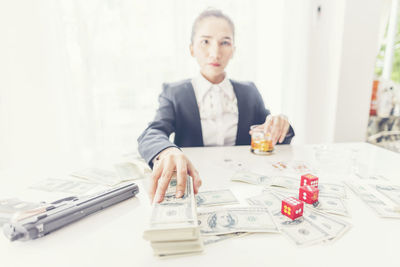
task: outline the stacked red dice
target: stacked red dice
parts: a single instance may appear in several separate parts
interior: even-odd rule
[[[297,218],[302,216],[303,214],[304,203],[293,197],[289,197],[289,198],[282,200],[282,204],[281,213],[285,215],[293,220]]]
[[[299,190],[299,199],[309,204],[312,204],[318,200],[319,189],[315,187],[308,185],[304,185],[306,186],[301,186]]]
[[[300,186],[308,185],[311,186],[318,188],[318,177],[311,174],[306,174],[301,176],[301,181]]]

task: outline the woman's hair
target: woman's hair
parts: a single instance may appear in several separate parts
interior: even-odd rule
[[[195,20],[192,27],[191,39],[191,43],[193,44],[193,40],[196,33],[197,27],[200,22],[204,19],[208,17],[214,17],[223,19],[228,22],[228,23],[231,27],[233,36],[234,39],[235,35],[235,27],[233,21],[226,15],[220,10],[212,8],[208,8],[201,13],[199,15]]]

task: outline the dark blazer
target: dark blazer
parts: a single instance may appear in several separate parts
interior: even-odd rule
[[[190,78],[179,82],[167,84],[163,84],[163,90],[159,97],[159,106],[155,118],[138,138],[139,152],[152,168],[152,159],[163,150],[169,147],[197,147],[204,146],[199,111],[193,87]],[[237,99],[238,109],[238,123],[236,141],[236,145],[249,145],[251,141],[251,136],[249,135],[250,125],[263,124],[267,116],[270,112],[265,106],[261,96],[253,82],[238,82],[230,79]],[[283,143],[288,145],[295,133],[290,125],[290,129]],[[175,131],[175,136],[174,143],[169,142],[169,135]]]

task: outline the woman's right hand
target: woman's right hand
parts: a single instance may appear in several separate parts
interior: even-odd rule
[[[185,192],[187,177],[189,174],[193,179],[194,194],[197,194],[198,190],[202,183],[198,172],[188,158],[184,154],[182,151],[175,147],[171,147],[164,150],[156,157],[157,159],[154,163],[153,170],[151,178],[150,195],[152,202],[156,201],[158,203],[162,202],[173,174],[176,170],[177,178],[176,198],[179,198],[183,196]]]

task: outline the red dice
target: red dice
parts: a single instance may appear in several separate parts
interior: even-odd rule
[[[306,174],[301,176],[301,181],[300,186],[309,185],[318,188],[318,177],[311,174]]]
[[[282,205],[281,212],[284,216],[285,215],[293,220],[297,218],[302,216],[303,214],[304,203],[293,197],[289,197],[289,198],[282,200]]]
[[[299,199],[309,204],[312,204],[318,200],[319,189],[315,187],[307,185],[303,186],[301,186],[299,190]]]

